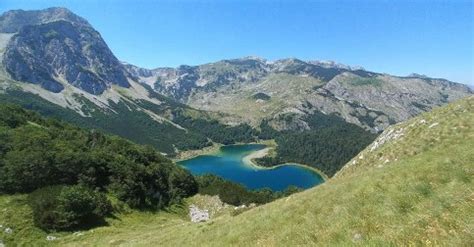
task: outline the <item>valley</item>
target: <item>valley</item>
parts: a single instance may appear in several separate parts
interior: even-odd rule
[[[18,244],[46,244],[62,246],[95,245],[132,245],[143,246],[156,245],[171,246],[203,243],[207,246],[215,246],[239,244],[280,245],[294,244],[309,245],[402,245],[408,243],[415,245],[451,245],[462,246],[473,241],[471,231],[474,222],[472,216],[474,212],[471,206],[473,181],[472,166],[474,159],[472,151],[474,134],[474,98],[470,97],[440,108],[389,128],[374,142],[351,160],[335,177],[316,187],[237,214],[230,208],[210,197],[195,196],[187,199],[181,204],[157,213],[132,210],[123,207],[113,218],[107,219],[108,225],[88,230],[69,232],[47,233],[33,226],[30,209],[25,205],[25,195],[0,195],[0,205],[4,210],[0,215],[0,220],[9,224],[4,226],[14,229],[12,235],[0,234],[4,241],[16,240]],[[191,205],[218,210],[211,222],[197,224],[190,222],[187,215],[187,206]],[[58,237],[56,241],[48,242],[44,239],[48,234]]]
[[[37,10],[8,10],[0,15],[0,246],[350,246],[474,246],[473,171],[474,157],[474,91],[469,86],[446,79],[416,74],[394,75],[328,61],[284,57],[273,59],[251,56],[171,67],[143,68],[120,60],[109,47],[104,36],[87,20],[62,6]]]

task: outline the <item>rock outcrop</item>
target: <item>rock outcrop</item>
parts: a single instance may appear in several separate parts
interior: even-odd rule
[[[210,218],[209,211],[204,209],[203,210],[199,209],[196,205],[191,205],[189,208],[189,214],[191,221],[196,223],[208,221]]]
[[[49,91],[57,93],[63,90],[67,83],[92,94],[98,95],[114,84],[123,87],[130,87],[127,77],[128,73],[122,65],[110,50],[98,32],[91,27],[85,20],[63,9],[52,8],[47,10],[30,12],[20,11],[6,12],[0,19],[0,29],[6,32],[17,32],[10,40],[5,49],[3,57],[3,66],[13,80],[37,84]],[[24,18],[32,16],[27,22]]]

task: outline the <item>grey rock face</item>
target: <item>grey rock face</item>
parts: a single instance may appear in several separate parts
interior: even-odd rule
[[[127,63],[126,62],[122,62],[122,63],[125,68],[130,74],[132,76],[137,78],[142,77],[151,77],[153,76],[153,72],[150,70],[143,68],[138,67]]]
[[[74,24],[79,25],[90,26],[88,22],[84,19],[76,15],[67,9],[63,8],[54,7],[43,10],[30,11],[18,10],[13,10],[6,12],[0,16],[0,33],[15,33],[19,31],[23,27],[29,25],[35,25],[42,24],[55,21],[64,20]]]
[[[3,63],[7,72],[16,80],[38,84],[49,91],[58,92],[64,88],[61,82],[65,82],[93,94],[100,94],[113,84],[125,87],[129,87],[125,69],[108,48],[98,32],[86,25],[78,25],[62,20],[43,24],[23,27],[16,35],[12,37],[6,48],[3,59]]]

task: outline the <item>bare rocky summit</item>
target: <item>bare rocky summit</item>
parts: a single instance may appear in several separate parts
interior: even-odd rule
[[[2,62],[7,72],[14,80],[36,84],[49,91],[57,93],[63,90],[66,83],[90,93],[97,95],[101,94],[112,85],[118,85],[122,87],[129,87],[130,85],[127,78],[128,74],[123,66],[112,53],[98,32],[91,27],[84,19],[63,8],[52,8],[40,11],[10,11],[0,16],[0,32],[9,33],[15,33],[6,45]]]
[[[389,75],[365,70],[361,67],[349,66],[330,61],[304,61],[294,58],[271,61],[257,57],[231,59],[195,66],[184,65],[174,68],[145,69],[119,61],[110,50],[101,36],[86,20],[63,8],[50,8],[45,10],[31,11],[15,10],[6,12],[0,16],[0,92],[9,92],[16,90],[16,99],[23,98],[17,91],[32,93],[56,105],[70,109],[84,117],[91,117],[93,112],[103,111],[110,117],[127,109],[146,113],[156,122],[165,123],[181,131],[185,129],[172,122],[176,115],[176,108],[190,107],[209,112],[219,112],[213,115],[222,123],[229,125],[249,124],[258,129],[264,123],[278,131],[303,131],[313,128],[309,121],[319,114],[334,115],[373,132],[380,132],[390,125],[473,93],[467,86],[442,79],[430,78],[424,75],[414,74],[404,77]]]

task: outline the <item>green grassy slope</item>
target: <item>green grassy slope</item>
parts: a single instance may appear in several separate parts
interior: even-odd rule
[[[474,158],[474,98],[470,97],[392,127],[386,131],[403,129],[403,136],[390,140],[371,152],[369,147],[356,158],[357,162],[345,169],[333,179],[315,188],[248,211],[236,216],[224,215],[204,224],[195,224],[174,218],[164,220],[161,215],[149,218],[143,223],[127,216],[122,221],[130,224],[114,224],[79,237],[69,235],[62,238],[59,243],[77,246],[86,244],[106,245],[118,242],[127,245],[147,246],[154,245],[180,246],[195,245],[223,246],[228,245],[266,246],[313,245],[421,245],[470,246],[474,245],[474,196],[473,192]]]
[[[21,205],[22,196],[0,196],[0,224],[11,225],[14,231],[10,236],[0,232],[0,239],[17,243],[54,244],[62,246],[108,246],[112,245],[135,246],[222,246],[235,245],[246,246],[343,245],[395,246],[402,245],[440,246],[474,246],[474,180],[474,96],[421,115],[409,121],[390,127],[375,142],[385,138],[386,142],[371,151],[371,145],[349,162],[347,166],[332,179],[317,187],[247,211],[238,215],[224,214],[206,223],[195,224],[188,221],[183,207],[176,212],[163,212],[155,214],[143,212],[120,213],[113,219],[107,220],[110,225],[79,233],[49,233],[60,238],[52,242],[44,241],[47,234],[31,226],[28,208]]]

